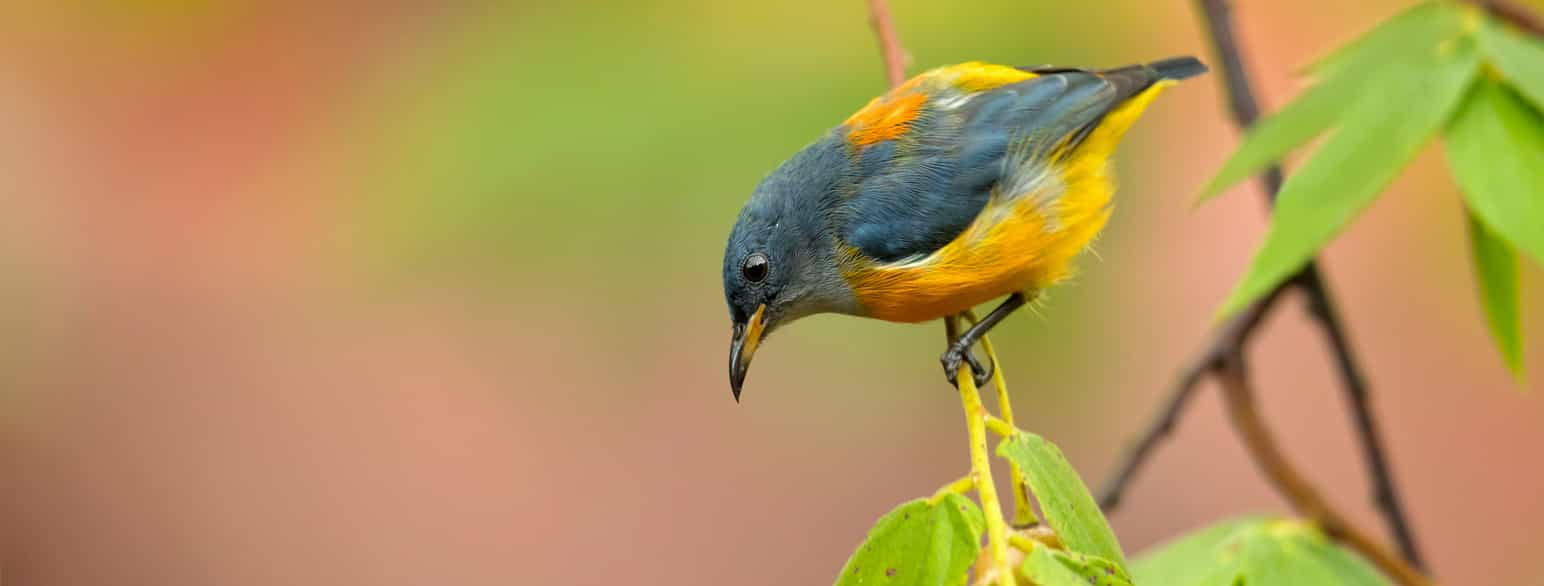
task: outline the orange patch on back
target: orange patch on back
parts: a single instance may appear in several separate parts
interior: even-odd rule
[[[927,99],[926,95],[919,93],[893,94],[874,99],[870,103],[846,120],[844,124],[850,127],[847,141],[856,146],[864,146],[887,140],[895,139],[904,135],[912,121],[916,119]]]
[[[1038,75],[1011,67],[980,62],[970,62],[961,64],[933,69],[912,78],[883,96],[874,99],[843,123],[850,128],[847,142],[860,147],[903,136],[920,113],[930,96],[950,96],[957,92],[968,94],[991,90],[1001,86],[1033,78]]]

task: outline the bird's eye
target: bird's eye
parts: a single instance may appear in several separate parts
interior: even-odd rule
[[[754,253],[746,257],[742,265],[742,274],[749,282],[758,283],[762,281],[766,278],[768,271],[768,261],[765,255],[761,253]]]

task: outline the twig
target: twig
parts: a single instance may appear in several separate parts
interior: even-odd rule
[[[1279,448],[1260,415],[1253,390],[1249,383],[1247,368],[1242,353],[1238,352],[1225,357],[1215,372],[1221,385],[1230,418],[1260,469],[1299,513],[1313,520],[1326,534],[1354,550],[1398,583],[1407,586],[1429,586],[1431,581],[1418,570],[1354,526],[1323,497],[1292,465]]]
[[[1003,436],[1011,435],[1016,429],[1011,402],[1006,383],[1004,369],[988,336],[983,335],[980,340],[983,350],[993,367],[992,381],[997,393],[998,409],[1002,417],[994,424],[993,420],[998,418],[989,418],[987,422],[988,428]],[[1033,510],[1029,502],[1029,494],[1024,475],[1017,463],[1009,461],[1010,487],[1013,492],[1015,506],[1012,524],[1016,527],[1026,526],[1037,521]],[[963,315],[973,325],[979,321],[972,311],[966,310]]]
[[[1404,557],[1416,566],[1425,567],[1393,482],[1380,432],[1370,408],[1365,380],[1350,348],[1347,335],[1333,309],[1333,303],[1318,269],[1316,261],[1311,260],[1296,279],[1307,295],[1309,309],[1329,342],[1352,416],[1374,490],[1374,501],[1379,508]],[[1227,87],[1233,116],[1240,129],[1250,128],[1259,119],[1259,109],[1235,34],[1228,2],[1224,0],[1198,0],[1214,44]],[[1279,164],[1270,167],[1261,177],[1268,199],[1273,203],[1280,191],[1283,175]]]
[[[1100,507],[1108,511],[1115,508],[1135,475],[1157,446],[1172,430],[1184,408],[1207,373],[1218,367],[1227,354],[1243,347],[1256,327],[1285,291],[1286,287],[1279,287],[1263,298],[1250,305],[1223,325],[1199,354],[1188,363],[1167,395],[1163,408],[1118,465],[1115,474],[1101,494]]]
[[[1494,16],[1515,26],[1524,31],[1536,36],[1544,37],[1544,21],[1526,7],[1506,0],[1470,0]]]
[[[1015,548],[1027,554],[1040,547],[1049,547],[1053,549],[1065,549],[1065,546],[1058,535],[1049,527],[1042,525],[1034,526],[1014,531],[1009,537],[1009,543]]]
[[[1346,335],[1318,272],[1310,270],[1302,274],[1303,286],[1307,293],[1309,311],[1315,318],[1331,349],[1344,394],[1352,415],[1373,490],[1374,502],[1380,510],[1403,556],[1418,568],[1426,568],[1395,487],[1377,421],[1372,413],[1365,381],[1350,349]]]
[[[887,0],[867,0],[871,26],[879,41],[888,83],[892,88],[899,85],[904,81],[905,55],[890,14]]]
[[[990,453],[987,446],[985,424],[988,414],[983,405],[970,366],[963,363],[955,374],[955,381],[961,397],[969,440],[971,467],[971,477],[978,496],[985,521],[987,537],[987,550],[992,571],[999,577],[999,586],[1015,586],[1014,574],[1010,565],[1008,539],[1010,531],[1004,518],[992,474],[990,463]],[[944,319],[947,343],[953,344],[960,336],[959,320],[957,316],[951,316]]]
[[[938,489],[929,500],[929,503],[935,505],[948,495],[954,494],[956,495],[963,494],[975,488],[975,479],[974,475],[968,474],[967,475],[948,484]]]
[[[1378,427],[1370,409],[1365,382],[1315,261],[1310,261],[1297,276],[1281,285],[1268,297],[1257,302],[1227,324],[1201,354],[1183,369],[1177,386],[1170,393],[1163,409],[1122,463],[1100,501],[1104,507],[1113,508],[1138,469],[1163,437],[1167,435],[1208,369],[1218,367],[1228,356],[1241,355],[1244,347],[1263,315],[1271,310],[1281,291],[1290,286],[1300,286],[1307,294],[1309,311],[1325,335],[1333,353],[1374,489],[1375,499],[1405,559],[1419,569],[1424,566],[1393,483]],[[1259,110],[1235,34],[1226,0],[1197,0],[1219,59],[1232,115],[1239,127],[1247,129],[1259,118]],[[1283,174],[1279,165],[1272,165],[1260,177],[1267,201],[1273,204],[1283,182]],[[1301,510],[1315,507],[1314,503],[1293,503]],[[1283,492],[1290,497],[1297,492],[1283,487]]]

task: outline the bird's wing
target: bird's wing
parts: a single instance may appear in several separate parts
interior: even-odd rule
[[[1142,66],[1102,72],[1067,69],[1028,70],[970,63],[926,72],[871,103],[837,130],[844,131],[855,173],[841,213],[843,239],[866,257],[885,264],[924,257],[951,241],[974,221],[1002,180],[1023,175],[1027,168],[1075,145],[1106,113],[1156,79],[1152,70]]]

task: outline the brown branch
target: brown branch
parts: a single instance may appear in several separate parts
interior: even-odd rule
[[[1544,20],[1524,6],[1505,0],[1470,0],[1480,6],[1496,18],[1509,23],[1526,32],[1535,36],[1544,37]]]
[[[1377,423],[1370,410],[1365,380],[1350,348],[1348,340],[1316,264],[1312,259],[1299,274],[1231,320],[1204,350],[1181,371],[1180,383],[1170,394],[1163,409],[1123,461],[1100,502],[1108,508],[1116,505],[1133,475],[1161,439],[1167,435],[1206,371],[1218,368],[1230,360],[1240,363],[1244,347],[1264,314],[1268,313],[1285,287],[1300,286],[1307,294],[1309,311],[1325,335],[1335,359],[1335,365],[1350,408],[1374,490],[1375,500],[1404,556],[1416,569],[1424,566],[1395,489]],[[1227,0],[1197,0],[1220,63],[1232,115],[1239,128],[1248,129],[1261,115],[1234,30]],[[1288,478],[1272,475],[1272,479],[1298,510],[1317,518],[1330,509],[1296,474]],[[1259,177],[1268,202],[1273,204],[1284,179],[1279,164],[1270,167]],[[1351,530],[1337,514],[1331,535],[1350,536],[1365,543],[1346,542],[1359,550],[1377,547],[1360,532]],[[1279,452],[1254,450],[1256,456],[1280,456]],[[1261,465],[1274,470],[1287,464],[1283,458],[1275,467],[1262,460]],[[1304,487],[1280,484],[1286,481],[1296,482]],[[1300,502],[1305,493],[1315,498]],[[1390,565],[1386,571],[1400,570]]]
[[[1425,569],[1425,563],[1420,553],[1393,481],[1377,420],[1372,413],[1365,381],[1350,349],[1349,342],[1318,271],[1311,267],[1302,274],[1303,286],[1307,293],[1308,311],[1316,320],[1329,345],[1354,424],[1372,485],[1374,502],[1381,512],[1402,554],[1415,567]]]
[[[1115,508],[1135,475],[1161,441],[1169,435],[1183,410],[1206,374],[1218,367],[1228,354],[1242,348],[1253,331],[1286,290],[1282,287],[1250,305],[1223,325],[1199,354],[1183,368],[1174,386],[1166,395],[1165,405],[1117,466],[1117,471],[1102,492],[1099,502],[1102,509],[1111,510]]]
[[[870,23],[879,42],[888,82],[893,89],[904,81],[905,53],[899,40],[889,9],[887,0],[867,0],[868,9],[870,14]]]
[[[1347,335],[1333,309],[1333,303],[1319,272],[1316,261],[1310,260],[1298,278],[1308,298],[1309,309],[1327,338],[1335,358],[1335,365],[1353,417],[1358,440],[1363,452],[1374,491],[1374,501],[1379,508],[1404,557],[1420,568],[1424,565],[1394,484],[1379,429],[1371,412],[1365,380],[1350,348]],[[1259,109],[1237,40],[1227,0],[1198,0],[1217,53],[1230,98],[1232,115],[1240,129],[1247,129],[1259,119]],[[1261,178],[1269,200],[1273,203],[1284,179],[1279,164],[1270,167]]]
[[[1315,522],[1325,533],[1355,551],[1398,583],[1407,586],[1429,586],[1432,582],[1418,570],[1354,526],[1341,513],[1334,509],[1317,489],[1296,470],[1282,452],[1268,430],[1256,404],[1254,391],[1249,382],[1247,369],[1242,353],[1234,353],[1224,359],[1215,373],[1221,385],[1229,416],[1254,461],[1277,489],[1299,513]]]

